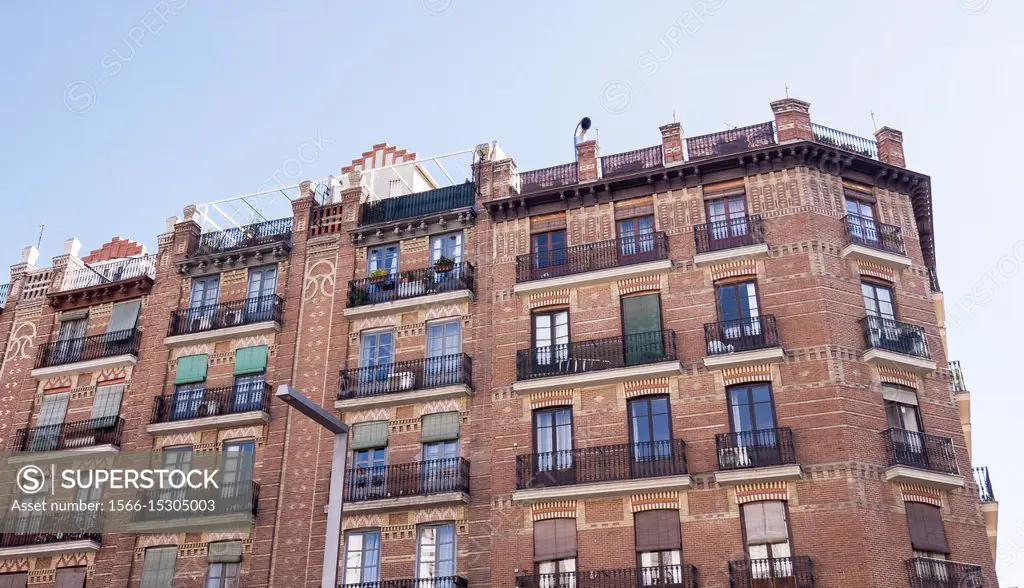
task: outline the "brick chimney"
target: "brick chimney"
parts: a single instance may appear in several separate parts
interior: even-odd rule
[[[662,138],[663,157],[665,165],[669,165],[684,162],[683,139],[681,123],[673,122],[660,127]]]
[[[880,161],[899,167],[906,167],[903,145],[903,137],[902,132],[887,126],[875,131],[875,136],[877,144],[879,157]]]
[[[812,141],[814,139],[809,112],[810,103],[791,98],[774,101],[770,104],[774,114],[777,137],[780,144],[802,140]]]
[[[578,173],[578,181],[581,183],[594,181],[600,178],[599,146],[597,140],[588,140],[580,142],[576,146]]]

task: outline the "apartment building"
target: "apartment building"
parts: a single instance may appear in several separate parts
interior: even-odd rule
[[[0,320],[1,382],[11,408],[0,424],[14,452],[143,451],[169,467],[186,468],[200,453],[220,456],[230,513],[207,528],[179,530],[168,520],[141,519],[123,532],[84,536],[25,532],[0,535],[0,586],[319,586],[331,476],[344,476],[344,508],[340,584],[365,587],[567,587],[997,587],[994,566],[997,507],[986,469],[971,466],[969,393],[959,364],[947,360],[942,297],[936,273],[930,178],[906,168],[900,131],[883,127],[872,141],[813,123],[808,103],[789,98],[771,103],[772,121],[710,135],[686,137],[679,122],[661,126],[659,145],[602,157],[597,140],[579,138],[574,161],[539,170],[520,170],[495,142],[476,147],[469,181],[440,184],[407,152],[382,143],[352,161],[333,184],[302,183],[290,217],[202,233],[194,205],[169,220],[153,256],[118,238],[84,258],[71,240],[49,269],[38,269],[32,248],[14,268]],[[332,435],[271,396],[279,384],[288,384],[339,416],[350,428],[346,471],[331,471]],[[405,164],[393,179],[378,172]]]

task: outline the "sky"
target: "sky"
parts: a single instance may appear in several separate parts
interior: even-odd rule
[[[73,3],[41,0],[0,4],[0,159],[1,197],[0,266],[17,263],[20,250],[42,236],[40,266],[47,266],[66,238],[77,237],[87,252],[117,235],[142,241],[152,250],[168,216],[179,215],[184,206],[325,177],[376,143],[387,141],[423,155],[447,153],[495,139],[523,170],[572,161],[572,131],[581,116],[591,116],[605,155],[660,143],[658,126],[677,118],[690,136],[771,120],[770,102],[788,95],[810,102],[813,121],[866,137],[885,124],[904,131],[907,165],[932,177],[939,275],[949,315],[950,357],[961,361],[972,397],[974,460],[990,467],[1000,510],[998,569],[1003,586],[1024,585],[1024,478],[1018,446],[1024,395],[1011,381],[1023,322],[1024,202],[1015,191],[1024,125],[1019,64],[1024,62],[1024,2],[1013,0],[862,0],[856,3],[743,0],[536,1],[394,0],[390,2],[135,0]]]

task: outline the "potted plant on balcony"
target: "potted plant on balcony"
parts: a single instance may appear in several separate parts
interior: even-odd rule
[[[389,289],[393,285],[389,278],[390,278],[390,272],[386,269],[381,268],[373,270],[369,273],[368,278],[371,284],[375,285],[383,289]]]
[[[440,256],[434,263],[434,271],[438,273],[448,272],[452,270],[455,264],[455,260],[451,258],[444,256]]]

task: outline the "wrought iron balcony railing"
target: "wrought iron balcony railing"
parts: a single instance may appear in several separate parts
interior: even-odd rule
[[[689,160],[693,160],[738,153],[776,144],[773,121],[758,124],[705,135],[687,138],[686,143]]]
[[[792,431],[789,427],[717,434],[715,439],[718,458],[718,470],[731,470],[792,464],[796,464],[796,457]]]
[[[22,516],[8,515],[0,526],[7,532],[0,534],[0,548],[23,547],[75,541],[88,541],[101,542],[101,533],[91,531],[102,527],[102,512],[78,512],[22,511]]]
[[[106,284],[143,277],[155,280],[156,266],[156,255],[144,255],[138,257],[124,258],[90,264],[76,270],[72,275],[69,284],[64,290],[73,290]]]
[[[698,571],[691,563],[652,567],[584,571],[544,574],[520,575],[516,577],[515,588],[640,588],[649,587],[670,588],[698,588]]]
[[[516,260],[516,282],[522,282],[571,275],[623,266],[668,259],[668,238],[664,232],[653,232],[610,240],[518,256]]]
[[[604,156],[601,157],[601,175],[606,178],[661,167],[663,164],[661,144],[632,151]]]
[[[974,468],[974,475],[975,481],[979,489],[979,500],[982,502],[995,502],[995,498],[991,481],[989,474],[988,467],[983,466]]]
[[[906,251],[901,228],[897,226],[885,224],[877,221],[875,219],[854,214],[848,214],[843,217],[848,243],[854,245],[859,245],[882,251],[899,255],[906,255]]]
[[[351,502],[455,492],[469,493],[470,464],[465,458],[447,458],[442,459],[391,465],[368,467],[355,467],[346,472],[345,500]]]
[[[359,226],[371,225],[466,208],[473,207],[475,200],[475,183],[467,181],[463,183],[422,192],[387,198],[365,203],[360,206]]]
[[[44,451],[58,451],[106,445],[120,446],[124,422],[123,418],[111,416],[93,419],[19,429],[16,434],[12,448],[14,452],[27,451],[33,452]]]
[[[154,398],[154,404],[150,422],[152,424],[182,421],[192,419],[258,411],[269,413],[272,390],[270,384],[265,382],[235,384],[234,386],[180,391],[168,396],[158,396]]]
[[[168,330],[168,336],[180,335],[203,332],[224,328],[271,321],[280,324],[283,312],[283,299],[277,294],[177,310],[171,312]]]
[[[705,253],[765,243],[764,223],[760,214],[741,217],[701,224],[694,227],[694,234],[697,254]]]
[[[878,149],[876,141],[872,140],[814,123],[812,123],[812,130],[814,138],[816,142],[829,145],[851,152],[875,159],[879,158],[878,153]]]
[[[522,350],[517,351],[517,379],[521,380],[598,371],[608,369],[646,364],[677,359],[675,333],[671,329],[623,336],[590,340]]]
[[[935,436],[903,429],[893,428],[883,431],[888,457],[888,466],[907,466],[942,473],[957,475],[959,471],[956,460],[956,455],[951,438]]]
[[[520,191],[524,193],[577,184],[578,180],[578,167],[576,162],[573,162],[541,169],[525,171],[520,173]]]
[[[910,324],[874,315],[870,315],[861,319],[866,343],[868,347],[909,355],[925,359],[930,359],[930,355],[927,345],[924,328],[920,326]]]
[[[166,488],[140,491],[136,498],[143,503],[151,501],[213,501],[216,510],[210,514],[221,515],[232,515],[247,514],[255,517],[258,513],[258,505],[260,493],[260,484],[249,480],[241,480],[236,482],[226,483],[222,482],[215,486],[192,488],[187,487],[176,489]],[[133,515],[134,522],[147,522],[186,519],[196,520],[201,516],[198,512],[176,509],[148,509],[144,508]]]
[[[613,445],[519,455],[516,460],[516,477],[517,489],[527,489],[681,475],[687,474],[686,446],[682,439]]]
[[[409,391],[429,389],[460,384],[472,385],[472,360],[467,354],[454,354],[444,356],[351,369],[341,371],[340,380],[339,400],[370,397]]]
[[[938,559],[916,557],[906,561],[906,568],[911,588],[983,588],[985,584],[983,570],[980,565],[974,565]]]
[[[349,308],[413,298],[433,294],[462,290],[475,290],[475,268],[470,262],[462,262],[449,266],[436,266],[377,277],[357,279],[349,281],[348,304]]]
[[[199,256],[220,253],[278,242],[290,243],[292,230],[293,218],[287,217],[220,231],[210,232],[202,234],[197,244],[190,255]]]
[[[735,560],[729,562],[730,588],[813,588],[815,584],[812,560],[806,556],[796,556],[766,559],[753,559]]]
[[[340,584],[344,588],[467,588],[468,584],[467,580],[460,576],[439,576],[430,578],[415,578],[384,580],[373,582],[351,583]]]
[[[964,377],[959,360],[949,361],[948,364],[954,392],[966,392],[967,390]]]
[[[39,348],[34,365],[36,369],[124,355],[137,355],[142,332],[136,329],[130,329],[86,337],[62,340],[45,344]]]
[[[759,316],[705,324],[704,328],[707,353],[710,356],[772,348],[780,346],[775,317],[771,315],[761,315]]]

